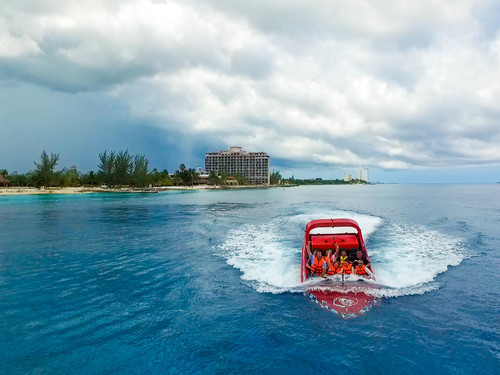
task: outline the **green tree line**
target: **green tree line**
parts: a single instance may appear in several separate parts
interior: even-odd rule
[[[342,179],[324,179],[320,178],[310,179],[296,179],[292,176],[291,178],[281,180],[281,184],[298,185],[326,185],[349,184],[366,184],[366,181],[362,180],[354,179],[347,182]]]
[[[98,186],[116,187],[129,186],[133,187],[160,186],[192,186],[200,181],[199,173],[193,168],[187,168],[183,163],[172,175],[166,170],[159,171],[155,168],[150,171],[148,158],[141,154],[131,154],[128,150],[116,152],[105,151],[98,155],[99,162],[96,170],[83,173],[77,170],[76,166],[56,170],[60,159],[60,153],[48,153],[44,150],[40,156],[40,161],[34,161],[35,168],[23,175],[16,172],[9,174],[7,170],[0,170],[0,174],[7,178],[12,186],[41,187],[65,187]],[[218,174],[212,170],[208,178],[208,185],[229,185],[230,176],[225,172]],[[237,174],[231,177],[240,185],[248,185],[249,181],[243,175]],[[279,172],[271,173],[271,184],[278,184],[281,179]]]
[[[60,154],[56,153],[48,154],[45,150],[41,153],[40,161],[34,161],[35,168],[24,175],[16,172],[9,174],[7,170],[0,170],[1,174],[8,179],[11,185],[16,186],[41,187],[72,187],[105,185],[111,187],[129,186],[136,187],[145,187],[150,185],[159,186],[168,186],[177,183],[181,184],[184,180],[177,178],[171,178],[167,170],[159,171],[155,168],[150,171],[148,158],[144,155],[139,154],[133,155],[127,150],[117,152],[113,151],[109,152],[105,151],[99,155],[99,162],[97,166],[97,171],[81,172],[74,166],[56,171],[56,167],[59,162]]]

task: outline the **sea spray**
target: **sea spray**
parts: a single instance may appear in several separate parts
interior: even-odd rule
[[[373,261],[373,265],[376,269],[378,283],[389,288],[408,289],[415,292],[421,287],[427,289],[427,283],[433,282],[438,274],[444,272],[451,266],[457,266],[468,256],[469,252],[462,239],[444,234],[421,225],[395,224],[388,224],[384,231],[388,235],[384,238],[379,238],[369,251]]]

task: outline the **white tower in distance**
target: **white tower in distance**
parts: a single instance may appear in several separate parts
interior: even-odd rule
[[[365,168],[359,167],[358,171],[359,173],[359,180],[363,180],[364,181],[369,182],[369,173],[368,168]]]

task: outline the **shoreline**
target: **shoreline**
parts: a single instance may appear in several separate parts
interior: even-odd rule
[[[72,195],[102,193],[118,193],[122,194],[141,193],[157,193],[172,190],[229,190],[252,189],[272,188],[283,187],[278,185],[258,186],[253,185],[235,186],[225,186],[198,185],[194,186],[168,186],[151,188],[115,188],[87,187],[58,187],[44,188],[22,187],[4,187],[0,188],[0,196],[46,195],[54,195],[59,194]]]

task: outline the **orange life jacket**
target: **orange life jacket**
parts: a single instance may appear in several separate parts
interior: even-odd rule
[[[357,265],[356,268],[356,274],[362,275],[366,275],[367,273],[365,269],[365,265]]]
[[[316,274],[317,275],[321,275],[323,271],[323,265],[325,262],[325,260],[323,258],[319,263],[318,260],[315,256],[314,258],[314,262],[312,262],[311,267],[312,273]]]
[[[352,264],[350,263],[343,263],[342,265],[344,273],[347,274],[352,274]]]
[[[342,269],[342,268],[340,265],[337,269],[333,264],[332,266],[328,272],[329,275],[334,275],[340,273]]]

